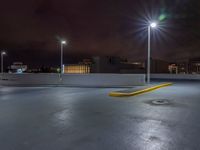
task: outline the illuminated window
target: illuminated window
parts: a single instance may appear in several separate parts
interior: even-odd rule
[[[76,65],[70,65],[64,66],[64,73],[68,73],[83,74],[90,73],[90,66],[88,65],[78,65],[74,64]]]

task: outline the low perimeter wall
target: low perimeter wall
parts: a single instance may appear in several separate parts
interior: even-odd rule
[[[195,75],[193,74],[151,74],[151,79],[163,79],[178,80],[200,80],[200,75],[196,74]]]
[[[36,86],[41,85],[53,85],[74,86],[79,86],[98,87],[123,87],[140,85],[144,85],[145,83],[145,75],[143,74],[63,74],[60,79],[60,74],[50,74],[46,73],[48,74],[5,74],[1,75],[0,85],[31,85]]]

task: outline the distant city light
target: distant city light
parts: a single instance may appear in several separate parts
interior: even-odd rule
[[[60,68],[58,68],[56,69],[57,73],[60,73]]]

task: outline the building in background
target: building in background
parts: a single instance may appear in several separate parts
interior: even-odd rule
[[[64,73],[74,74],[72,73],[77,74],[86,74],[90,73],[90,68],[91,70],[90,65],[84,64],[67,64],[69,65],[64,65]]]
[[[137,68],[141,68],[142,63],[138,63],[128,62],[127,59],[122,59],[118,57],[102,56],[96,56],[98,57],[93,57],[88,59],[84,59],[80,62],[76,64],[65,64],[64,67],[64,73],[76,73],[80,74],[89,73],[136,73],[135,70]]]
[[[131,61],[125,58],[115,57],[111,57],[109,56],[105,57],[101,57],[97,56],[99,57],[93,57],[92,69],[92,73],[121,73],[125,74],[138,73],[145,73],[145,63],[142,61]]]
[[[145,62],[139,61],[134,61],[122,60],[120,66],[120,73],[130,74],[135,73],[143,73],[147,72],[145,70]]]
[[[200,74],[200,58],[192,58],[194,59],[189,59],[189,66],[188,64],[189,68],[189,72],[192,74]]]
[[[116,57],[102,56],[95,56],[97,57],[92,57],[91,62],[92,62],[91,67],[91,72],[94,73],[119,73],[119,70],[120,58]]]
[[[169,73],[174,74],[188,74],[189,73],[188,62],[187,60],[183,61],[175,61],[177,62],[170,63],[168,69],[169,67]]]
[[[145,71],[145,67],[144,62],[142,62],[128,61],[127,59],[118,57],[106,56],[108,57],[96,56],[98,57],[93,57],[92,59],[91,72],[94,73],[122,73],[126,74],[133,73],[144,73]]]
[[[200,74],[200,58],[190,58],[192,59],[177,60],[177,61],[170,64],[169,67],[170,73],[179,74]]]
[[[169,62],[163,60],[157,59],[151,59],[151,73],[169,73]]]
[[[184,60],[186,61],[182,61],[177,63],[178,69],[178,73],[181,74],[188,74],[189,72],[188,64],[189,66],[188,60]]]
[[[29,66],[25,65],[21,62],[15,62],[10,66],[8,68],[8,72],[11,73],[22,73],[27,71],[28,67]]]
[[[63,68],[64,68],[64,73],[67,73],[74,74],[72,73],[77,74],[86,74],[91,73],[92,59],[83,59],[83,60],[79,62],[76,64],[65,64]]]
[[[87,59],[84,59],[80,62],[76,64],[66,64],[64,67],[64,73],[80,73],[78,74],[85,73],[121,73],[125,74],[138,73],[146,73],[146,69],[145,62],[143,61],[131,61],[123,58],[110,56],[98,56]],[[153,59],[151,61],[151,72],[154,73],[169,73],[169,68],[168,70],[169,64],[169,63],[165,61],[161,60]]]
[[[178,74],[178,67],[176,63],[172,63],[171,65],[170,63],[168,67],[170,74]]]

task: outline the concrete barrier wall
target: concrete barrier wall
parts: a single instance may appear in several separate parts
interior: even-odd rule
[[[195,75],[191,74],[151,74],[151,79],[165,79],[180,80],[200,80],[200,75],[196,74]]]
[[[3,77],[0,77],[4,80],[0,80],[0,84],[3,85],[54,85],[75,86],[86,86],[91,87],[89,86],[96,87],[122,87],[140,85],[144,85],[145,83],[145,75],[143,74],[63,74],[60,79],[60,74],[3,74]]]

